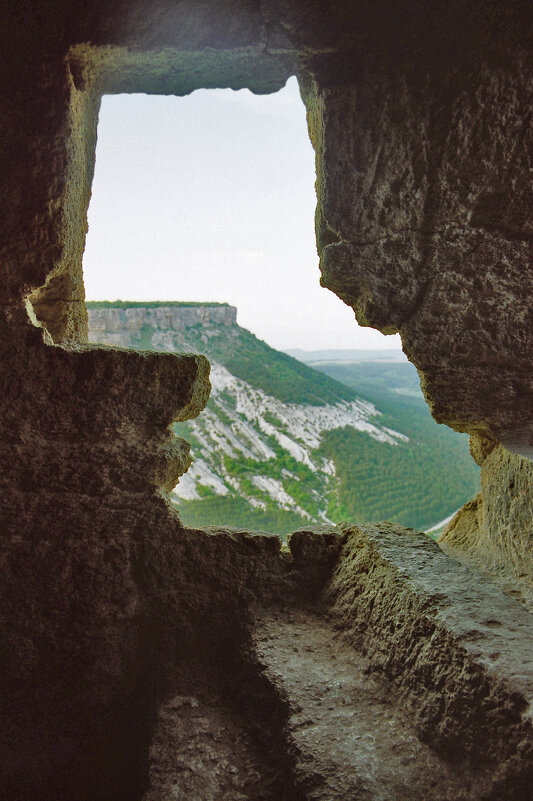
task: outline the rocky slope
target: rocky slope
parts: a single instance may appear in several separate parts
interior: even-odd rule
[[[379,412],[369,403],[360,400],[320,405],[285,403],[235,377],[222,365],[216,363],[211,367],[212,393],[210,403],[201,419],[187,425],[187,436],[193,440],[197,456],[191,469],[180,481],[173,493],[179,498],[190,500],[212,494],[225,496],[234,491],[245,496],[252,507],[266,510],[273,503],[278,509],[293,510],[303,518],[327,520],[328,498],[335,473],[335,462],[322,456],[318,451],[324,432],[348,426],[378,441],[395,445],[409,438],[379,424]]]
[[[192,444],[193,464],[171,493],[187,525],[230,523],[284,534],[303,523],[388,518],[411,526],[428,527],[459,507],[477,491],[475,470],[462,442],[458,451],[449,451],[449,439],[455,447],[460,436],[432,422],[420,392],[415,369],[403,362],[399,367],[414,371],[407,377],[407,389],[400,387],[391,404],[388,395],[371,391],[379,382],[374,374],[370,382],[360,370],[354,375],[329,376],[269,347],[236,323],[236,308],[223,304],[114,303],[88,304],[91,340],[111,345],[162,350],[203,352],[210,358],[212,391],[206,410],[195,420],[176,425],[176,432]],[[465,481],[457,483],[456,494],[445,494],[463,469]],[[425,415],[429,433],[412,423]],[[403,375],[394,377],[393,383],[406,381]],[[404,393],[416,395],[416,401],[404,397]],[[360,385],[366,396],[361,398],[357,389]],[[441,478],[449,474],[448,486]],[[381,373],[388,366],[377,365]]]

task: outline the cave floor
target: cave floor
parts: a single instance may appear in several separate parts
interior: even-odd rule
[[[257,616],[246,655],[247,668],[229,679],[225,696],[215,682],[205,682],[205,674],[190,678],[160,710],[150,756],[149,788],[143,801],[167,801],[177,798],[198,801],[343,801],[465,801],[479,797],[479,777],[469,776],[440,758],[417,738],[406,716],[380,678],[370,673],[368,661],[348,644],[322,614],[305,610],[277,610]],[[269,703],[280,708],[270,721],[270,731],[265,732],[265,708]]]

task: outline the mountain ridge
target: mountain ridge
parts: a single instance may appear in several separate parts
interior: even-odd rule
[[[190,350],[205,354],[212,360],[221,363],[233,374],[285,402],[307,402],[313,405],[320,405],[341,399],[351,401],[356,399],[356,393],[344,384],[317,372],[311,367],[285,353],[274,349],[236,322],[237,308],[228,304],[184,304],[140,305],[123,301],[120,306],[111,305],[107,306],[88,304],[89,325],[90,335],[93,341],[115,346],[172,351]]]
[[[433,422],[419,390],[417,373],[409,363],[321,364],[318,370],[268,346],[236,322],[236,309],[228,304],[136,306],[88,306],[92,341],[138,348],[206,353],[212,364],[212,394],[204,412],[195,420],[174,426],[177,433],[191,443],[194,462],[171,495],[187,525],[226,524],[263,529],[284,534],[303,524],[388,518],[415,527],[430,527],[476,493],[466,442],[458,447],[455,433]],[[391,372],[394,385],[380,386],[379,377]],[[468,487],[461,489],[453,471],[465,476]],[[452,488],[437,485],[444,475]]]

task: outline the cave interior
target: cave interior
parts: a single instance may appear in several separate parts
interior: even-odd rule
[[[6,3],[2,3],[2,229],[1,250],[2,477],[1,602],[0,797],[9,801],[253,800],[526,801],[533,798],[533,511],[532,128],[532,10],[523,0],[423,0],[326,3],[315,0],[185,0]],[[322,283],[353,309],[360,324],[401,335],[404,352],[418,370],[426,399],[436,421],[471,435],[471,455],[481,467],[482,491],[457,514],[439,543],[388,522],[297,531],[283,550],[279,538],[230,529],[187,530],[168,502],[168,493],[189,465],[188,445],[171,434],[171,423],[199,415],[209,396],[209,363],[203,356],[131,351],[88,343],[82,267],[101,96],[114,93],[187,94],[199,88],[229,87],[263,94],[278,91],[293,74],[298,79],[316,159],[316,232]]]

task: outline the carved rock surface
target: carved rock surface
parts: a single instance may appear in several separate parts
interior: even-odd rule
[[[346,541],[328,591],[332,618],[349,639],[370,661],[372,670],[396,687],[397,695],[409,712],[420,737],[440,753],[469,766],[471,771],[491,780],[481,795],[485,798],[532,799],[533,755],[533,723],[531,715],[533,691],[533,619],[518,602],[507,596],[502,589],[444,554],[437,544],[417,532],[383,523],[370,526],[345,527]]]
[[[532,372],[533,334],[530,299],[533,291],[530,158],[533,135],[527,110],[533,98],[531,48],[519,44],[520,9],[514,4],[502,29],[500,17],[488,8],[455,4],[453,23],[446,8],[424,3],[423,16],[415,20],[414,8],[390,10],[386,25],[379,3],[371,10],[365,5],[349,56],[333,65],[325,56],[313,59],[304,86],[311,136],[317,155],[317,231],[323,283],[354,308],[359,322],[389,333],[400,331],[405,352],[419,369],[425,394],[436,419],[465,432],[492,434],[509,448],[527,454],[533,446]],[[455,39],[444,44],[441,32],[452,24]],[[376,50],[370,43],[380,23],[383,30]]]
[[[533,612],[533,507],[532,498],[533,476],[533,461],[510,453],[500,446],[493,449],[481,462],[482,492],[472,501],[466,504],[454,517],[440,539],[442,548],[456,557],[473,563],[479,569],[490,572],[500,580],[510,593],[521,599],[528,609]]]
[[[504,593],[445,555],[422,534],[385,524],[325,532],[321,548],[315,531],[299,531],[290,542],[290,553],[280,551],[277,539],[230,529],[183,532],[197,537],[196,573],[215,593],[231,591],[231,595],[212,599],[215,618],[197,618],[200,593],[175,596],[173,617],[181,620],[185,609],[196,633],[182,655],[181,666],[169,671],[167,699],[159,706],[148,762],[148,788],[144,801],[163,801],[175,793],[194,799],[232,798],[292,801],[353,798],[368,801],[497,801],[530,801],[533,764],[531,712],[528,704],[533,691],[532,618]],[[209,573],[213,566],[199,554],[220,557],[220,574]],[[207,650],[198,635],[202,631],[211,641]],[[338,557],[330,562],[333,545]]]
[[[285,730],[281,734],[288,754],[294,754],[291,775],[294,797],[299,794],[308,801],[358,799],[413,801],[476,800],[483,785],[474,775],[466,776],[464,771],[442,759],[420,741],[393,696],[371,673],[371,663],[347,644],[322,616],[297,609],[260,619],[254,629],[253,636],[258,662],[277,693],[286,699],[289,707]]]

